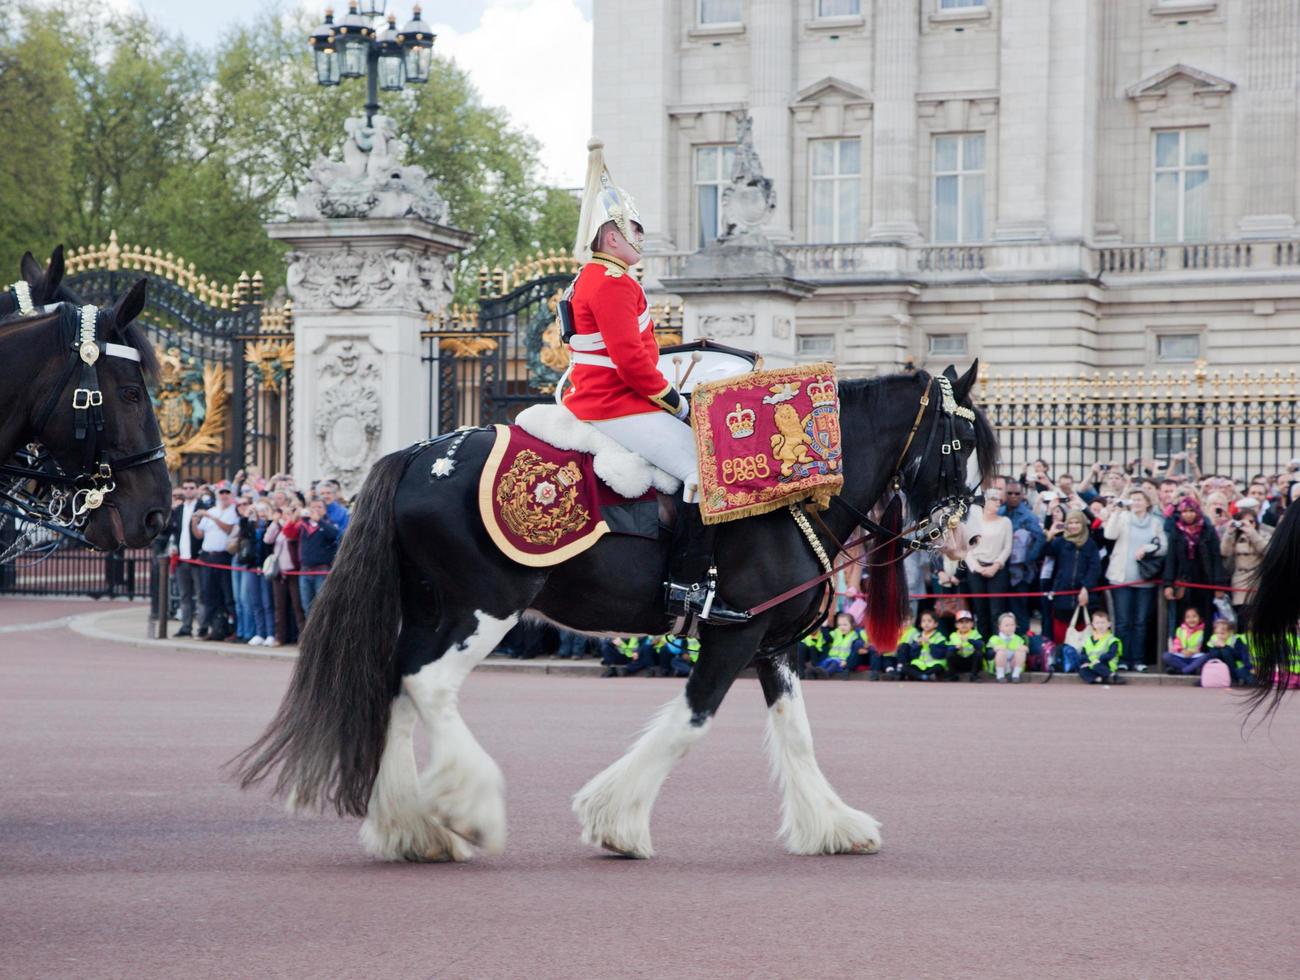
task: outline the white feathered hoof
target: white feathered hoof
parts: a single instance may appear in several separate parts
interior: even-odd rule
[[[575,795],[572,807],[580,822],[582,841],[627,858],[646,859],[654,855],[650,836],[648,811],[634,804],[626,805],[625,798],[616,792],[617,784],[597,776]]]
[[[457,862],[467,860],[473,856],[474,850],[468,843],[428,814],[408,813],[398,817],[387,817],[371,813],[362,824],[359,836],[364,849],[371,857],[386,861],[432,862]]]
[[[479,753],[471,765],[451,765],[439,769],[429,775],[424,788],[424,797],[430,810],[439,822],[466,843],[488,854],[500,854],[505,848],[507,823],[504,796],[504,777],[496,763],[485,753]]]
[[[875,854],[882,846],[880,824],[868,814],[841,804],[816,813],[801,814],[805,819],[793,823],[781,830],[789,853],[804,855],[842,854]]]

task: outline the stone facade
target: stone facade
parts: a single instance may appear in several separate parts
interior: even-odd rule
[[[776,190],[766,233],[808,288],[794,303],[794,337],[780,345],[809,360],[832,357],[849,372],[871,373],[913,362],[930,368],[979,356],[998,373],[1068,374],[1098,370],[1179,370],[1202,358],[1220,370],[1289,367],[1300,361],[1300,184],[1297,79],[1300,69],[1300,5],[1293,0],[990,0],[974,4],[937,0],[739,0],[736,23],[701,23],[704,13],[729,7],[713,0],[596,0],[594,125],[620,183],[635,195],[648,223],[646,283],[653,293],[681,280],[701,237],[698,166],[698,148],[735,143],[739,119],[753,117],[753,143]],[[856,171],[837,179],[836,227],[852,236],[836,242],[814,234],[813,155],[818,140],[851,140]],[[955,158],[964,182],[958,209],[935,198],[952,193],[956,177],[940,184]],[[958,210],[963,231],[955,236],[945,221]]]

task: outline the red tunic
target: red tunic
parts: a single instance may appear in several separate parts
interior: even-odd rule
[[[579,418],[588,421],[605,420],[672,409],[661,400],[673,388],[658,369],[658,348],[644,290],[621,261],[599,253],[592,261],[583,267],[575,283],[572,298],[575,333],[569,344],[574,363],[570,376],[571,386],[563,397],[563,404]],[[582,363],[586,357],[602,363]]]

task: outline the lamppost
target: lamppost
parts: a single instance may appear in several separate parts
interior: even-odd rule
[[[365,108],[368,125],[373,125],[373,118],[380,110],[378,91],[400,92],[406,84],[425,84],[428,80],[435,36],[421,18],[421,6],[414,5],[412,20],[399,31],[394,14],[388,14],[383,27],[377,30],[376,23],[383,16],[387,0],[350,0],[347,14],[335,24],[332,8],[327,8],[324,21],[309,36],[308,42],[313,51],[318,84],[322,86],[337,86],[345,78],[367,77],[367,101]]]

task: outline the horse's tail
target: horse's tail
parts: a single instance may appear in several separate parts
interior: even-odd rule
[[[867,581],[867,601],[866,626],[868,638],[880,653],[892,653],[895,649],[902,630],[906,600],[903,587],[905,580],[902,564],[903,543],[897,536],[902,528],[902,497],[895,494],[884,510],[880,525],[894,537],[870,552],[870,568]]]
[[[1278,708],[1286,691],[1300,671],[1300,641],[1297,637],[1297,622],[1300,618],[1300,501],[1289,504],[1272,537],[1254,577],[1254,597],[1246,613],[1253,662],[1258,685],[1249,700],[1251,712],[1263,707],[1266,717]]]
[[[410,454],[399,451],[374,464],[360,492],[335,563],[314,602],[300,640],[299,655],[289,687],[274,718],[260,738],[231,762],[242,789],[261,782],[279,765],[274,795],[287,795],[296,808],[321,808],[330,803],[340,815],[364,816],[381,760],[392,701],[400,685],[396,652],[401,616],[399,555],[393,499]]]

